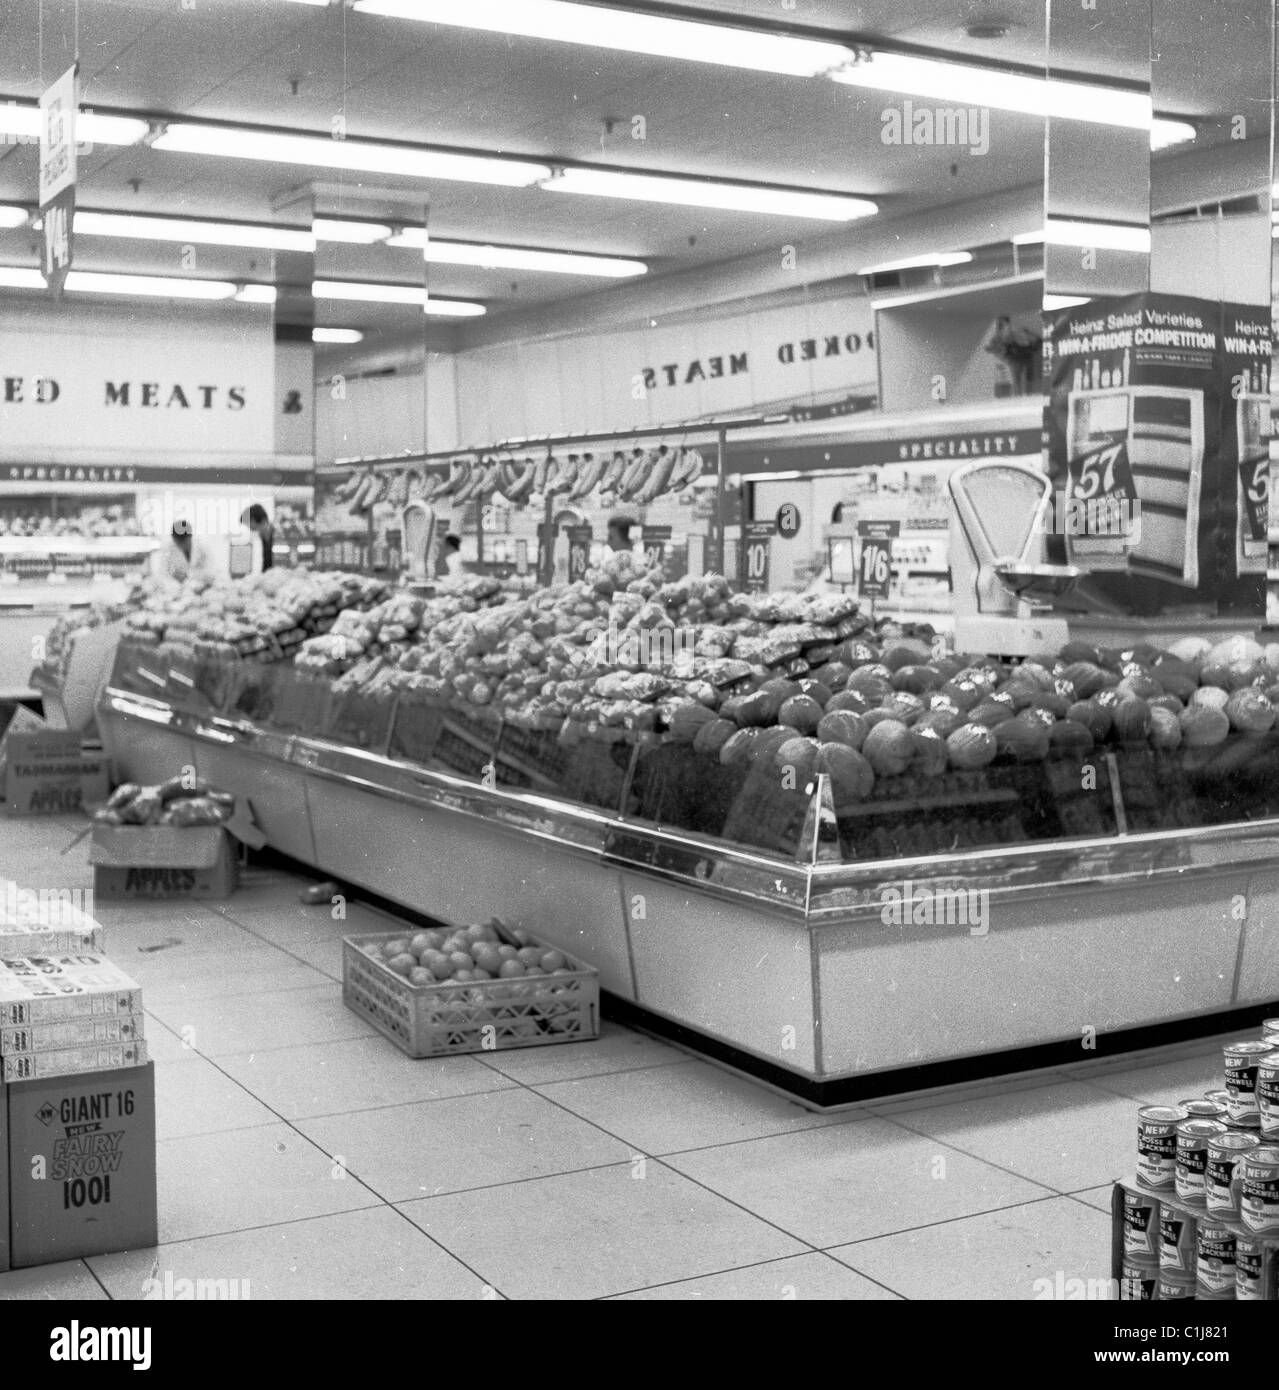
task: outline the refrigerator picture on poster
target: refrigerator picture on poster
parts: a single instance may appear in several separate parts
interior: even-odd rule
[[[1260,617],[1263,611],[1268,472],[1270,327],[1267,309],[1147,292],[1123,298],[1095,300],[1051,315],[1047,351],[1050,391],[1045,413],[1046,460],[1053,485],[1055,521],[1048,538],[1049,559],[1077,566],[1088,576],[1072,593],[1072,605],[1104,612],[1127,612],[1149,616],[1192,609],[1213,616]]]

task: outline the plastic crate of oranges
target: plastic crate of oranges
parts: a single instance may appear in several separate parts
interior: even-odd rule
[[[529,932],[493,920],[481,925],[346,937],[343,942],[343,995],[345,1004],[415,1058],[595,1039],[599,1028],[599,988],[597,972],[560,949],[537,941]]]

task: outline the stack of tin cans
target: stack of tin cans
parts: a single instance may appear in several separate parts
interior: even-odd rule
[[[1275,1287],[1279,1272],[1279,1020],[1265,1020],[1261,1037],[1235,1041],[1224,1047],[1225,1089],[1167,1106],[1148,1105],[1139,1109],[1136,1180],[1121,1184],[1115,1207],[1122,1221],[1120,1298],[1128,1300],[1255,1300],[1279,1297]]]

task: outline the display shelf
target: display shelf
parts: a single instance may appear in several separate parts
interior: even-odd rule
[[[529,752],[548,743],[495,725],[492,740],[439,711],[419,736],[436,746],[447,722],[474,755],[506,748],[493,767],[541,769],[555,792],[485,775],[481,764],[462,771],[408,757],[404,706],[391,722],[392,737],[381,751],[306,732],[267,728],[248,717],[177,709],[164,698],[164,682],[148,697],[124,687],[147,684],[123,657],[98,711],[100,728],[121,777],[160,779],[187,758],[216,781],[246,794],[270,843],[320,871],[415,911],[459,919],[515,910],[530,929],[597,966],[604,989],[675,1029],[694,1030],[715,1054],[816,1106],[903,1089],[933,1075],[984,1074],[1077,1052],[1081,1017],[1100,1030],[1102,1052],[1155,1029],[1214,1031],[1231,1009],[1274,1008],[1279,990],[1279,820],[1272,816],[1204,827],[1105,833],[840,862],[827,862],[805,841],[803,817],[790,853],[637,816],[633,797],[599,807],[572,798],[560,773]],[[918,902],[967,904],[964,915],[943,921],[885,917],[904,889]],[[1246,922],[1229,911],[1238,894],[1249,905]]]

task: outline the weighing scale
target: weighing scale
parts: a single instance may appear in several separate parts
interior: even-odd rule
[[[953,503],[950,550],[954,597],[956,651],[1023,657],[1063,646],[1069,639],[1066,620],[1052,614],[1051,600],[1068,593],[1085,573],[1076,567],[1044,564],[1045,521],[1050,506],[1051,484],[1046,475],[1031,465],[1001,460],[983,460],[961,465],[950,474],[948,483]]]
[[[436,511],[424,502],[411,500],[401,510],[401,546],[404,569],[404,585],[413,591],[426,590],[433,591],[435,586],[435,564],[438,548]]]

